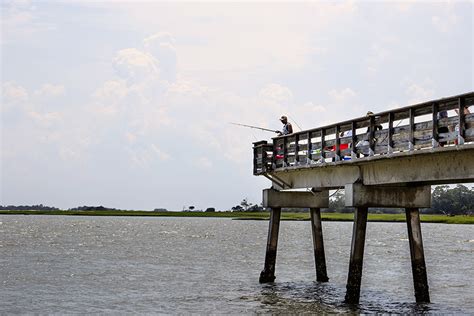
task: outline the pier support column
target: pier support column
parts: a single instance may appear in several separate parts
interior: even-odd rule
[[[423,243],[422,239],[419,212],[419,208],[406,208],[406,216],[410,249],[415,296],[417,303],[426,303],[430,302],[429,291],[425,261],[424,256]]]
[[[273,207],[271,210],[271,214],[269,224],[269,228],[267,241],[266,254],[264,268],[260,275],[259,282],[264,283],[273,282],[275,279],[275,268],[277,249],[279,228],[280,224],[281,211],[281,207]]]
[[[312,190],[311,192],[305,191],[279,191],[272,188],[263,190],[263,206],[271,209],[271,215],[270,219],[268,237],[264,270],[260,273],[260,283],[273,282],[275,279],[275,266],[281,210],[282,207],[311,208],[317,208],[319,213],[319,208],[328,207],[329,203],[329,193],[327,190],[321,191]],[[322,231],[317,239],[321,241],[321,247],[318,246],[318,255],[321,249],[323,256],[322,262],[324,263],[324,269],[323,271],[322,265],[317,263],[317,270],[322,271],[326,274],[324,251],[322,245]],[[317,255],[317,260],[321,261],[321,256]],[[321,226],[319,216],[319,228]],[[314,235],[314,227],[313,232]],[[318,278],[319,281],[319,273]]]
[[[361,282],[363,265],[363,259],[365,240],[368,211],[368,207],[359,207],[355,209],[351,248],[349,270],[346,288],[345,303],[355,304],[359,303]]]
[[[325,255],[323,239],[321,217],[320,208],[310,208],[311,222],[313,240],[313,244],[315,261],[317,281],[320,282],[328,282],[329,279],[327,275]]]

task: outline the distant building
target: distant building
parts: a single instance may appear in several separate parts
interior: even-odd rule
[[[156,208],[152,211],[157,212],[168,212],[168,210],[164,208]]]

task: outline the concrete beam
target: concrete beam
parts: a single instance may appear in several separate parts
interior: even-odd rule
[[[375,161],[369,165],[365,166],[361,169],[363,182],[366,185],[404,183],[437,184],[453,183],[474,182],[474,176],[474,147],[469,147],[472,149],[457,149],[455,147],[445,151],[435,152],[424,150],[425,154],[410,155],[402,156],[396,159],[380,160]]]
[[[329,205],[329,192],[326,190],[319,192],[308,192],[282,191],[278,191],[274,189],[264,189],[263,192],[263,206],[272,208],[281,207],[309,208],[327,208]]]
[[[430,185],[409,187],[393,186],[367,186],[358,183],[356,184],[349,184],[345,185],[345,205],[348,207],[395,207],[412,208],[431,207],[431,189]]]
[[[286,183],[291,184],[292,188],[304,188],[315,187],[329,189],[339,188],[349,183],[361,183],[365,185],[403,185],[407,184],[425,185],[448,184],[474,182],[474,158],[474,144],[469,144],[459,147],[452,146],[443,148],[439,148],[435,151],[425,150],[416,150],[412,152],[403,152],[390,155],[381,155],[353,160],[284,168],[270,173],[276,175]]]

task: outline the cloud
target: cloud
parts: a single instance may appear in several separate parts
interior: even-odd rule
[[[329,91],[329,95],[334,102],[338,103],[343,103],[348,102],[354,99],[357,95],[351,88],[346,88],[339,90],[333,89]]]
[[[58,112],[51,112],[43,113],[32,111],[31,111],[27,113],[28,115],[31,119],[38,127],[45,128],[50,128],[56,125],[62,121],[62,114]]]
[[[440,5],[442,8],[439,15],[435,15],[431,17],[431,23],[435,29],[442,33],[448,33],[453,30],[460,20],[454,9],[456,3],[451,1],[441,2]],[[472,7],[472,2],[471,5]]]
[[[302,105],[302,107],[304,112],[309,112],[307,113],[314,112],[319,113],[328,111],[327,110],[326,107],[322,105],[316,105],[312,103],[314,102],[307,102]]]
[[[424,83],[420,84],[414,83],[409,84],[405,91],[407,96],[408,96],[408,103],[411,104],[419,103],[424,102],[433,98],[435,94],[435,90],[429,86],[433,85],[432,84],[431,80],[425,80]]]
[[[150,54],[145,53],[135,48],[128,48],[119,51],[113,61],[113,66],[117,74],[122,78],[126,80],[130,83],[137,83],[152,78],[159,78],[159,61]]]
[[[280,104],[287,104],[291,103],[293,98],[293,94],[289,88],[280,85],[278,84],[272,83],[267,85],[259,91],[259,97],[263,100],[269,102]]]
[[[166,33],[159,33],[159,44],[149,45],[162,49],[166,48],[171,57],[176,48],[178,73],[195,74],[199,72],[230,72],[235,75],[248,76],[249,71],[255,71],[263,67],[278,72],[286,70],[301,69],[310,62],[313,54],[326,51],[317,40],[316,32],[331,27],[334,21],[348,21],[357,11],[357,3],[353,1],[340,1],[336,3],[324,2],[306,3],[295,6],[289,3],[196,3],[171,5],[161,2],[154,2],[139,6],[128,3],[101,4],[108,9],[113,9],[126,14],[126,22],[146,32],[165,27],[173,32],[172,38]],[[174,37],[180,41],[173,41]],[[159,58],[152,52],[153,56]]]
[[[209,158],[205,157],[201,157],[197,159],[196,159],[194,163],[196,167],[197,167],[201,169],[211,169],[213,166],[213,164]]]
[[[174,39],[170,33],[161,32],[151,36],[147,38],[143,41],[144,50],[154,57],[157,61],[158,59],[160,63],[161,78],[170,82],[174,82],[176,79],[176,73],[177,61],[175,43]]]
[[[39,33],[56,29],[55,25],[49,22],[40,22],[38,18],[37,8],[30,0],[8,0],[0,2],[0,7],[2,11],[1,18],[2,35],[0,38],[0,43],[4,44],[10,42],[21,40],[26,38],[30,39]]]
[[[34,92],[35,96],[44,97],[55,97],[59,96],[64,95],[65,91],[64,85],[56,85],[48,83],[42,85],[40,89],[39,89]]]
[[[29,95],[26,89],[20,85],[10,81],[2,84],[1,99],[2,106],[5,109],[15,104],[27,101],[29,99]]]

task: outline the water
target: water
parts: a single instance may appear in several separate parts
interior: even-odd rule
[[[196,218],[18,216],[0,216],[0,298],[0,314],[23,313],[202,313],[348,313],[385,312],[408,313],[422,312],[433,313],[474,313],[474,273],[473,275],[474,226],[460,225],[426,224],[422,226],[431,298],[432,304],[415,304],[414,299],[406,225],[402,223],[368,223],[361,302],[357,307],[343,304],[348,266],[352,223],[323,222],[328,272],[331,282],[322,284],[316,282],[309,222],[282,222],[277,260],[275,284],[258,284],[259,274],[263,266],[268,225],[267,221],[238,221],[227,219]]]

